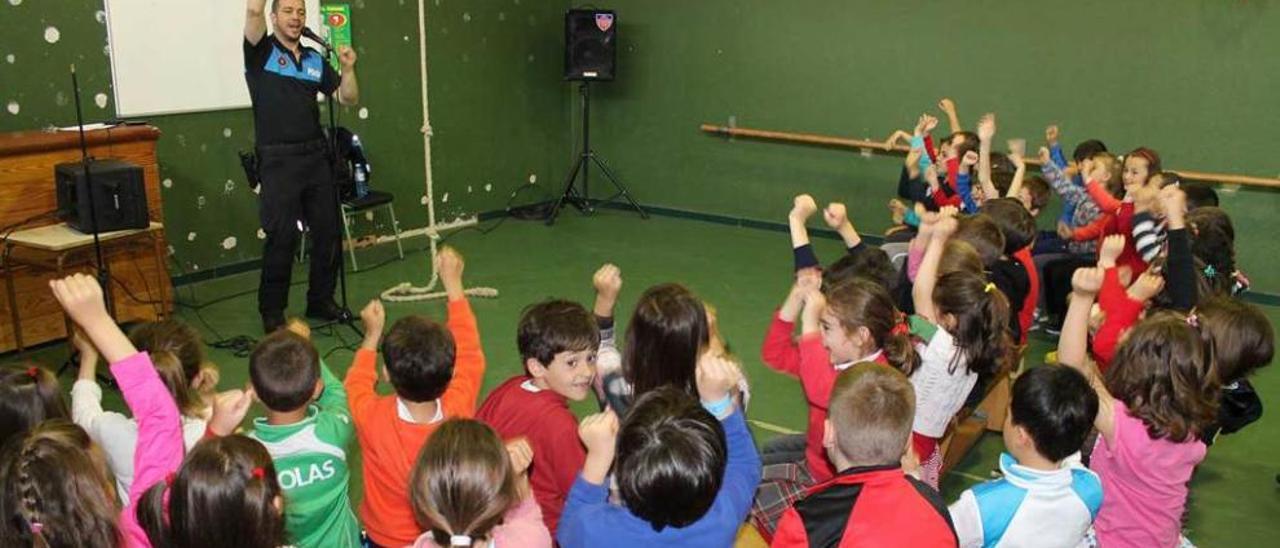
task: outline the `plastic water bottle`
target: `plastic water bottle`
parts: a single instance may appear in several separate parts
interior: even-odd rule
[[[355,184],[355,191],[357,200],[363,198],[369,193],[368,180],[368,166],[366,162],[362,161],[356,161],[353,167],[353,176]],[[363,150],[358,135],[352,134],[352,148],[359,152],[358,158],[363,158]]]

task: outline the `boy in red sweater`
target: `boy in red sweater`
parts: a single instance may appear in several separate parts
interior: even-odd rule
[[[490,393],[477,414],[477,418],[491,425],[504,440],[526,437],[536,457],[529,470],[529,483],[541,510],[546,527],[554,537],[565,500],[585,462],[586,454],[577,437],[577,419],[568,407],[568,400],[581,401],[593,394],[599,331],[592,314],[579,304],[563,300],[548,300],[526,308],[519,322],[517,340],[525,372],[511,378]]]
[[[823,442],[830,458],[840,471],[835,477],[810,489],[807,495],[784,513],[772,540],[772,547],[829,546],[957,546],[957,539],[947,508],[935,490],[905,473],[900,462],[910,441],[915,402],[913,386],[902,372],[875,363],[861,362],[841,372],[831,393],[828,419],[824,423]]]
[[[395,388],[395,395],[379,396],[375,390],[379,375],[375,367],[386,314],[380,301],[374,299],[360,313],[366,329],[365,337],[343,382],[363,457],[364,498],[358,513],[370,539],[380,546],[404,546],[414,543],[423,528],[414,518],[409,497],[409,477],[421,447],[445,418],[473,416],[486,365],[475,320],[462,285],[463,259],[450,247],[441,247],[435,258],[435,266],[448,298],[447,327],[417,314],[403,317],[393,325],[380,347],[385,357],[381,376]]]

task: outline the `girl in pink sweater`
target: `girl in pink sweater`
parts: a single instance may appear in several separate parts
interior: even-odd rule
[[[94,447],[82,429],[66,422],[54,421],[37,426],[19,443],[11,443],[0,467],[3,489],[0,506],[6,516],[15,516],[0,528],[0,546],[77,546],[81,545],[143,547],[152,546],[138,524],[133,504],[120,511],[101,451]],[[139,424],[135,458],[135,480],[130,490],[130,500],[136,500],[143,490],[177,469],[183,459],[183,443],[178,410],[146,353],[139,353],[106,311],[102,291],[95,279],[81,273],[50,283],[56,299],[70,319],[81,328],[110,364],[125,401]],[[65,507],[64,501],[76,501],[74,508]]]
[[[416,520],[425,531],[412,546],[416,548],[470,546],[475,548],[510,547],[551,548],[551,538],[529,487],[527,471],[533,457],[529,444],[522,438],[504,443],[488,425],[472,419],[449,419],[436,430],[419,455],[410,479],[411,501]]]
[[[1104,502],[1094,524],[1096,545],[1115,547],[1172,547],[1180,544],[1181,522],[1193,470],[1205,457],[1206,447],[1199,437],[1216,417],[1219,385],[1211,343],[1197,316],[1170,311],[1153,314],[1134,327],[1119,348],[1104,377],[1087,358],[1088,319],[1093,301],[1103,284],[1104,274],[1100,268],[1077,269],[1073,281],[1073,291],[1059,344],[1058,361],[1076,368],[1090,378],[1101,403],[1094,423],[1099,435],[1089,464],[1103,485]]]

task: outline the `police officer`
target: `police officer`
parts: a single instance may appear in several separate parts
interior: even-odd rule
[[[306,317],[332,321],[342,312],[333,299],[337,269],[341,267],[338,211],[329,148],[320,126],[317,92],[328,94],[336,90],[339,103],[349,106],[358,102],[358,88],[355,71],[356,53],[345,46],[338,51],[342,74],[336,73],[321,53],[300,44],[306,20],[305,0],[274,0],[270,14],[274,33],[266,35],[266,0],[248,0],[243,44],[246,78],[252,102],[260,179],[260,221],[265,234],[258,300],[264,328],[268,334],[283,325],[290,283],[292,258],[304,224],[309,231],[312,244]]]

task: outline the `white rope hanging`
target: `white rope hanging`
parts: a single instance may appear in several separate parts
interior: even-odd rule
[[[425,26],[425,9],[424,0],[418,0],[418,21],[423,121],[421,130],[423,134],[424,160],[428,217],[430,259],[431,276],[426,286],[415,286],[410,282],[404,282],[383,291],[380,296],[383,301],[396,302],[406,302],[430,300],[444,298],[446,293],[435,288],[440,279],[435,268],[435,258],[437,254],[439,234],[435,231],[436,223],[434,203],[430,140],[433,132],[429,120],[426,35]],[[465,294],[472,297],[495,298],[499,295],[497,289],[488,287],[475,287],[464,290]]]

